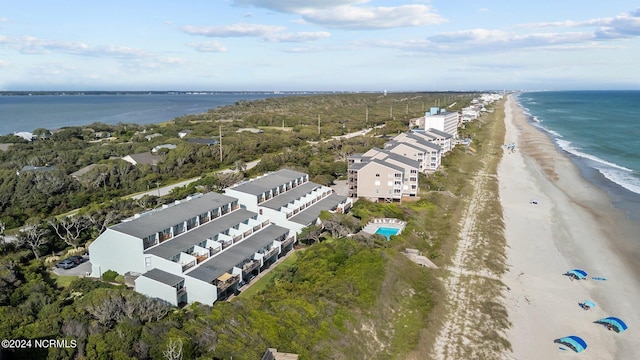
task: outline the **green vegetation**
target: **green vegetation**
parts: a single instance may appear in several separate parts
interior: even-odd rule
[[[267,347],[300,354],[300,359],[391,359],[420,358],[429,353],[442,318],[445,294],[439,278],[441,271],[419,267],[400,253],[407,247],[418,249],[440,266],[448,264],[456,246],[464,205],[473,190],[473,175],[482,169],[477,160],[492,149],[487,144],[494,119],[488,116],[480,123],[468,124],[463,131],[473,137],[474,155],[460,147],[444,159],[443,170],[429,177],[421,177],[421,200],[399,204],[356,203],[350,216],[322,214],[326,232],[311,227],[300,236],[309,247],[291,257],[231,302],[219,302],[211,306],[196,304],[177,310],[120,286],[85,278],[74,280],[53,276],[45,266],[45,254],[83,246],[122,217],[169,202],[193,192],[219,190],[235,179],[212,173],[222,167],[240,167],[242,177],[287,167],[310,173],[312,181],[328,184],[346,173],[345,156],[384,144],[385,138],[365,136],[327,142],[308,143],[375,125],[386,123],[375,135],[396,133],[408,127],[408,118],[420,116],[424,102],[425,109],[439,102],[466,106],[474,94],[359,94],[285,98],[241,103],[146,129],[164,134],[162,139],[148,141],[137,132],[145,126],[92,124],[93,129],[107,129],[119,139],[113,143],[88,143],[86,129],[70,129],[50,140],[15,145],[0,155],[0,217],[9,229],[32,223],[35,231],[17,243],[1,243],[0,256],[0,335],[4,338],[76,339],[79,345],[74,349],[10,353],[11,358],[113,358],[162,359],[168,347],[182,346],[184,358],[258,359]],[[168,152],[164,162],[156,167],[133,167],[108,158],[147,150],[159,143],[176,142],[179,148]],[[395,217],[408,221],[404,232],[388,242],[377,236],[358,235],[346,238],[373,217]],[[123,199],[126,194],[146,190],[148,184],[172,182],[200,175],[202,179],[163,198]],[[194,147],[177,138],[177,131],[189,127],[199,137],[216,137],[222,124],[224,149],[222,162],[217,147]],[[16,176],[15,171],[29,159],[40,165],[55,164],[59,170],[46,176],[39,173]],[[68,173],[91,163],[104,164],[104,168],[80,182],[70,179]],[[82,228],[80,238],[64,231],[63,217],[53,220],[53,216],[78,208],[72,228]],[[506,318],[500,305],[481,297],[483,311],[503,324]],[[499,245],[483,247],[474,261],[487,262],[491,252],[499,252]],[[264,134],[235,133],[240,127],[264,127]],[[494,219],[488,209],[486,232],[499,227],[499,218]],[[500,296],[495,283],[478,285],[494,296]],[[242,164],[259,157],[263,160],[252,170],[242,169]],[[497,274],[504,269],[503,258],[499,256],[491,267]],[[34,190],[53,186],[45,196]],[[111,273],[107,281],[123,280],[117,274]],[[317,131],[318,113],[321,120],[321,134]],[[291,131],[277,129],[284,123]]]

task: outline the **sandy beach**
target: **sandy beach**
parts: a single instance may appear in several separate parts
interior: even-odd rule
[[[606,194],[583,178],[578,168],[559,150],[548,136],[528,123],[515,98],[512,94],[505,104],[506,144],[516,143],[515,153],[506,149],[498,170],[501,202],[503,206],[509,270],[503,279],[509,290],[505,299],[512,327],[506,332],[513,351],[509,357],[516,359],[555,359],[572,358],[591,359],[640,359],[640,348],[637,342],[640,323],[640,294],[638,249],[629,245],[640,233],[640,224],[628,220],[621,211],[614,208]],[[588,348],[579,354],[564,346],[554,343],[554,339],[570,335],[579,336],[587,342]],[[616,333],[593,321],[609,316],[615,316],[624,320],[630,328],[626,332]],[[589,272],[588,280],[574,281],[562,274],[575,267]],[[586,299],[596,303],[596,307],[588,311],[582,309],[578,304]],[[591,277],[604,277],[606,281],[595,280]],[[539,204],[530,204],[531,199],[536,199]]]

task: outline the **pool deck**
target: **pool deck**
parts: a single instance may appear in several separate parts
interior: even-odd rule
[[[378,219],[374,219],[370,220],[367,224],[362,230],[364,232],[370,234],[374,234],[378,228],[383,227],[390,227],[399,229],[398,234],[400,234],[404,229],[406,222],[398,219],[392,218],[382,218]]]

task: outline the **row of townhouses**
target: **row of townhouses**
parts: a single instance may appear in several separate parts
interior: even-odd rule
[[[225,190],[225,194],[214,193],[198,194],[129,219],[110,227],[90,245],[92,276],[99,277],[108,270],[135,277],[135,290],[148,296],[161,299],[176,306],[198,302],[210,305],[233,294],[241,285],[268,267],[294,247],[297,234],[305,227],[316,223],[322,210],[347,212],[351,206],[351,199],[335,194],[331,188],[311,182],[305,173],[284,169],[233,186]]]

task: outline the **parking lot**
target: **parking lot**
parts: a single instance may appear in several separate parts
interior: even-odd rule
[[[65,269],[57,268],[54,264],[54,268],[52,271],[54,274],[62,276],[75,276],[82,277],[87,276],[87,274],[91,272],[91,264],[88,256],[84,256],[85,261],[77,266],[69,269]],[[61,261],[65,259],[61,259]]]

